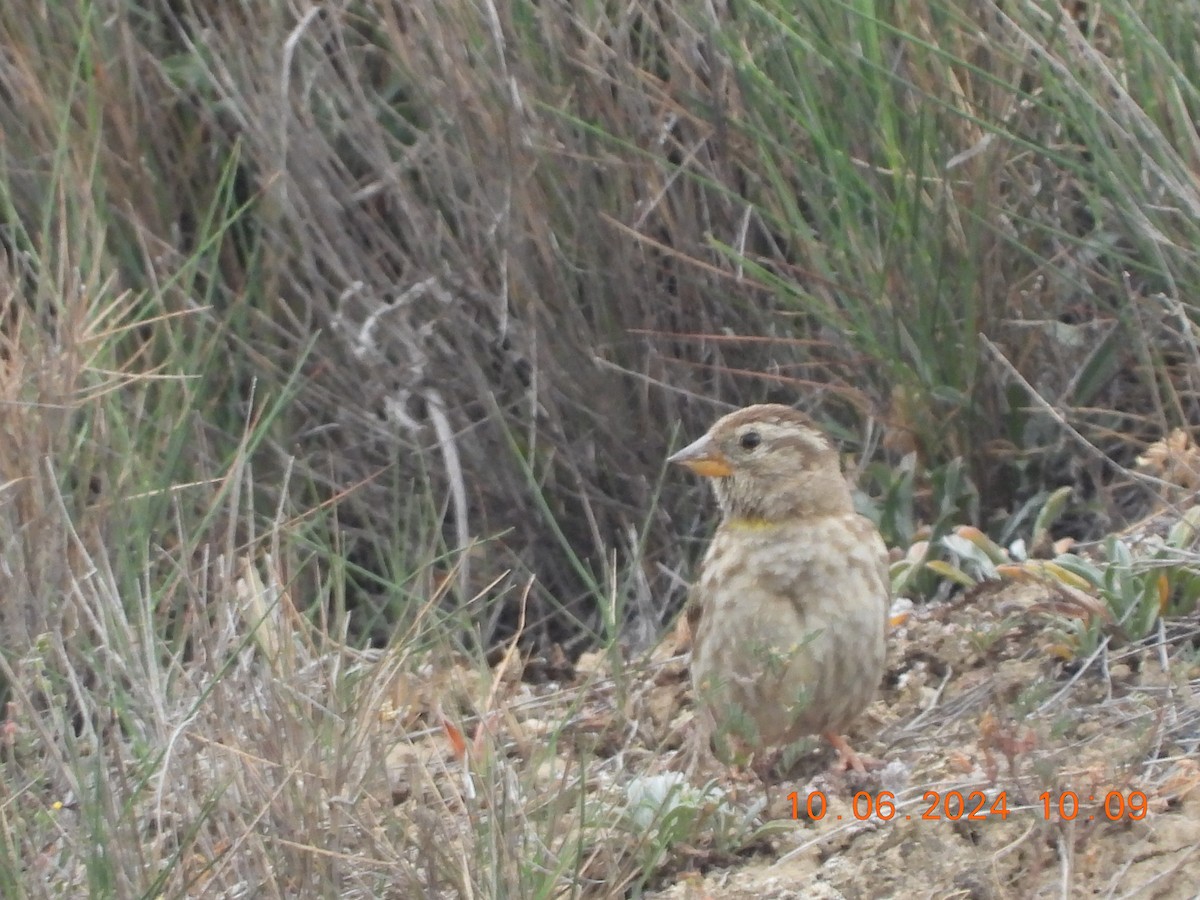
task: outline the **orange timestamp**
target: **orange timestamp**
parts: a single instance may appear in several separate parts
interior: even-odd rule
[[[1045,820],[1072,821],[1082,816],[1088,821],[1099,819],[1111,821],[1145,819],[1148,811],[1148,798],[1144,791],[1108,791],[1101,799],[1092,793],[1082,800],[1075,791],[1045,792],[1038,796],[1039,803],[1029,807],[1022,806],[1010,811],[1006,791],[1001,791],[993,797],[982,791],[971,791],[965,794],[957,789],[944,792],[930,790],[923,793],[922,803],[926,805],[923,811],[907,813],[897,810],[895,795],[889,791],[870,792],[860,791],[854,794],[851,804],[852,817],[860,821],[923,820],[980,821],[995,817],[1006,820],[1010,814],[1032,810],[1036,813],[1040,810]],[[792,819],[805,818],[816,821],[825,818],[829,810],[824,791],[812,791],[803,799],[798,791],[786,795],[792,804]],[[1099,806],[1084,807],[1084,803],[1095,804],[1102,799]]]

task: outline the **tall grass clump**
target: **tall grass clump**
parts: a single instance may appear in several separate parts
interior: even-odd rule
[[[289,877],[320,884],[306,862],[255,846],[254,828],[263,822],[307,820],[287,804],[309,796],[294,776],[306,755],[346,757],[355,732],[338,724],[339,743],[328,741],[329,719],[304,719],[305,696],[332,676],[298,673],[293,638],[321,585],[313,559],[324,549],[307,541],[314,515],[293,522],[276,491],[274,513],[290,525],[286,538],[262,509],[250,459],[281,473],[287,462],[261,453],[287,385],[258,392],[251,368],[240,364],[229,311],[237,301],[225,280],[244,204],[235,197],[233,164],[217,159],[193,180],[166,181],[148,135],[166,139],[168,115],[157,132],[136,118],[156,107],[128,49],[91,4],[49,11],[40,20],[7,8],[0,15],[6,59],[2,73],[4,156],[0,163],[3,251],[0,260],[0,397],[3,565],[0,569],[0,755],[0,891],[6,896],[184,896],[207,885],[225,893],[236,884],[263,883],[278,858]],[[282,668],[267,678],[255,650]],[[355,779],[363,772],[344,761],[339,778]]]
[[[1085,4],[1082,19],[1071,19],[1059,4],[743,5],[746,15],[726,44],[740,89],[737,116],[755,137],[755,170],[748,172],[752,252],[730,248],[793,309],[800,334],[818,343],[845,395],[881,417],[885,447],[896,453],[914,451],[927,468],[961,456],[987,500],[987,515],[1009,515],[1032,494],[1062,482],[1078,484],[1080,505],[1091,504],[1091,528],[1118,522],[1140,499],[1118,472],[1147,440],[1196,417],[1190,311],[1197,280],[1194,164],[1195,57],[1178,39],[1178,27],[1195,33],[1195,25],[1133,3]]]
[[[1191,116],[1195,109],[1195,61],[1179,33],[1193,27],[1174,13],[1108,0],[1071,19],[1057,4],[722,4],[696,9],[655,4],[358,4],[295,15],[274,7],[255,11],[212,4],[189,7],[151,29],[129,20],[130,32],[169,60],[157,73],[218,158],[236,159],[236,188],[256,203],[244,229],[254,240],[241,332],[263,374],[279,382],[308,351],[293,412],[280,423],[280,439],[297,452],[306,497],[358,485],[341,506],[353,604],[379,639],[407,599],[389,587],[405,575],[392,558],[415,496],[459,604],[490,584],[483,607],[470,610],[487,644],[512,633],[524,572],[536,574],[531,633],[551,641],[598,633],[608,560],[643,580],[646,598],[630,612],[653,630],[680,593],[674,580],[640,558],[674,560],[673,536],[697,530],[699,509],[666,486],[676,522],[651,507],[675,421],[692,433],[729,404],[772,398],[813,408],[864,461],[916,455],[921,473],[961,462],[981,505],[960,504],[959,515],[998,523],[1065,482],[1079,486],[1065,529],[1087,536],[1144,508],[1147,497],[1120,473],[1147,441],[1194,417],[1189,301],[1195,281]],[[928,523],[944,504],[933,481],[919,482],[913,516]],[[881,498],[893,489],[883,474],[865,485]]]
[[[277,199],[250,178],[239,137],[217,146],[198,112],[205,101],[178,34],[126,3],[58,6],[39,19],[0,10],[0,41],[13,50],[0,73],[2,239],[0,371],[4,564],[0,569],[0,892],[7,896],[219,896],[258,891],[284,896],[541,895],[563,880],[602,887],[635,879],[651,856],[634,830],[612,832],[625,800],[620,790],[584,810],[584,754],[561,769],[556,733],[533,720],[514,764],[489,736],[498,683],[479,650],[487,641],[473,611],[491,611],[488,595],[466,594],[458,606],[447,598],[471,559],[448,553],[438,522],[443,498],[419,453],[404,465],[364,453],[362,483],[296,452],[297,444],[339,423],[312,419],[345,403],[321,388],[336,364],[312,351],[316,326],[296,318],[277,287],[295,258],[278,231]],[[358,486],[387,483],[389,529],[376,528],[345,500]],[[372,612],[364,584],[394,606],[375,634],[357,622]],[[468,734],[471,755],[445,757],[432,734]],[[364,533],[384,549],[366,565],[356,543]],[[552,865],[530,863],[534,847],[551,849]],[[553,802],[528,803],[553,788]],[[498,810],[520,809],[516,823]]]

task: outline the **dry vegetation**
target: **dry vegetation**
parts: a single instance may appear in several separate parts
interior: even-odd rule
[[[0,896],[109,896],[736,896],[724,868],[754,880],[745,897],[907,892],[895,873],[905,858],[939,862],[929,891],[1000,897],[1085,889],[1117,897],[1195,873],[1198,708],[1197,563],[1191,532],[1171,531],[1195,487],[1200,259],[1200,4],[1194,1],[797,3],[426,0],[44,2],[0,5],[0,777]],[[731,405],[766,399],[803,405],[843,439],[865,501],[900,554],[894,577],[922,610],[896,639],[885,696],[863,727],[908,798],[950,783],[1021,794],[1088,785],[1146,788],[1154,815],[1143,824],[856,832],[766,823],[781,799],[726,778],[671,793],[673,757],[689,718],[679,647],[657,642],[679,605],[706,516],[698,488],[663,476],[667,449]],[[993,590],[1035,570],[1044,596]],[[1166,510],[1156,526],[1087,546],[1134,521]]]

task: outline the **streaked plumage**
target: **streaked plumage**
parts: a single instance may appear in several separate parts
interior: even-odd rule
[[[703,561],[691,601],[700,611],[693,644],[692,675],[699,706],[720,747],[732,741],[754,751],[783,747],[809,734],[822,734],[832,742],[845,764],[862,770],[862,764],[840,734],[872,700],[884,670],[886,624],[890,600],[886,550],[875,525],[854,512],[850,490],[840,470],[836,447],[806,415],[782,405],[758,405],[739,410],[717,421],[707,434],[670,458],[711,479],[723,517]]]

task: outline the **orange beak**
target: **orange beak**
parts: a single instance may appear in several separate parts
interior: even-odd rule
[[[726,456],[715,447],[709,435],[707,434],[669,457],[667,462],[684,465],[699,475],[706,477],[727,477],[733,474],[733,470]]]

